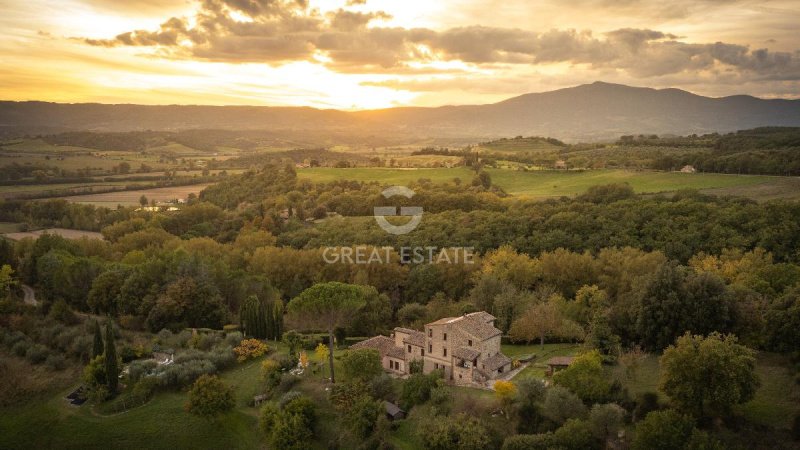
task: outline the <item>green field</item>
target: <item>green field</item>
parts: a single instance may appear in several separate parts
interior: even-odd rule
[[[510,194],[530,198],[544,198],[566,196],[573,196],[583,193],[591,186],[615,183],[629,183],[637,193],[649,193],[672,192],[683,189],[738,189],[739,195],[747,196],[752,188],[755,192],[774,183],[783,183],[794,178],[763,176],[712,174],[615,170],[563,171],[524,171],[500,169],[488,169],[494,183]],[[349,179],[368,182],[373,181],[388,185],[396,184],[400,185],[407,184],[422,178],[429,179],[435,182],[448,182],[456,178],[469,183],[475,173],[464,167],[453,168],[413,169],[381,168],[353,168],[349,169],[323,168],[300,169],[299,176],[318,182],[327,182],[344,179]]]
[[[754,399],[746,404],[737,407],[737,411],[750,421],[767,426],[773,426],[779,428],[789,428],[794,415],[800,412],[800,386],[794,381],[790,364],[787,357],[775,354],[762,352],[757,355],[756,371],[761,383]],[[660,371],[657,355],[648,355],[641,361],[634,380],[628,379],[624,376],[623,367],[615,366],[612,370],[613,376],[622,382],[632,396],[646,392],[657,392],[663,401],[667,401],[667,397],[658,390]]]

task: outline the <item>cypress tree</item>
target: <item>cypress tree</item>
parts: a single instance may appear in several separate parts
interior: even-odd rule
[[[93,346],[92,358],[96,358],[104,353],[104,345],[102,336],[102,332],[98,321],[95,319],[93,326],[93,331],[94,335]]]
[[[107,382],[107,386],[110,394],[117,393],[119,370],[113,332],[112,321],[109,319],[106,325],[105,354],[105,365]]]
[[[240,310],[240,323],[243,327],[247,336],[255,338],[262,339],[266,337],[268,328],[266,313],[267,313],[264,303],[253,295],[246,299]]]

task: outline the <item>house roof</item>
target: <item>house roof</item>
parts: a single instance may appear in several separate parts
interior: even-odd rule
[[[393,330],[396,332],[406,334],[409,336],[404,338],[402,342],[420,347],[425,347],[425,336],[423,332],[406,328],[397,327]]]
[[[484,363],[489,370],[495,370],[508,364],[511,363],[511,359],[501,353],[498,353],[486,359]]]
[[[463,331],[471,335],[483,340],[502,334],[502,332],[490,323],[495,318],[490,313],[483,312],[472,313],[457,317],[451,317],[439,319],[426,325],[450,325],[458,327]]]
[[[459,347],[453,351],[453,356],[465,360],[472,361],[480,355],[480,352],[472,348],[466,347]]]
[[[487,322],[493,321],[496,320],[496,317],[485,311],[481,311],[477,312],[471,313],[465,316],[470,317]]]
[[[388,356],[400,359],[404,359],[405,355],[402,348],[395,346],[394,340],[385,336],[379,335],[352,345],[349,349],[355,349],[370,348],[378,350],[381,356]]]
[[[549,359],[546,363],[547,365],[556,366],[568,366],[574,361],[575,357],[565,356],[557,356]]]

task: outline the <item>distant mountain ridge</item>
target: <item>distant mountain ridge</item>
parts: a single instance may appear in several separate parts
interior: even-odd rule
[[[215,129],[253,129],[298,133],[308,130],[317,133],[399,136],[414,138],[469,138],[480,139],[521,135],[538,135],[570,140],[593,140],[615,138],[624,134],[685,134],[716,132],[727,132],[764,126],[800,126],[800,100],[764,99],[743,95],[715,98],[705,97],[675,88],[655,89],[597,82],[589,84],[546,92],[526,94],[493,104],[431,107],[404,107],[354,112],[297,107],[174,105],[150,105],[66,104],[39,102],[0,102],[0,130],[24,130],[30,133],[44,133],[81,130],[100,131],[173,130],[200,128]]]

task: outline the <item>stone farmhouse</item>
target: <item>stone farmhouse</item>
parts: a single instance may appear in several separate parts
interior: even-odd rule
[[[377,336],[353,345],[351,349],[368,348],[377,349],[381,356],[384,369],[391,373],[402,375],[408,374],[411,361],[419,360],[423,361],[423,373],[429,373],[435,370],[442,370],[446,379],[458,384],[483,384],[489,380],[497,379],[511,370],[511,359],[501,353],[501,331],[494,326],[495,317],[486,312],[476,312],[461,316],[444,318],[425,325],[424,332],[400,327],[395,328],[391,337]]]

